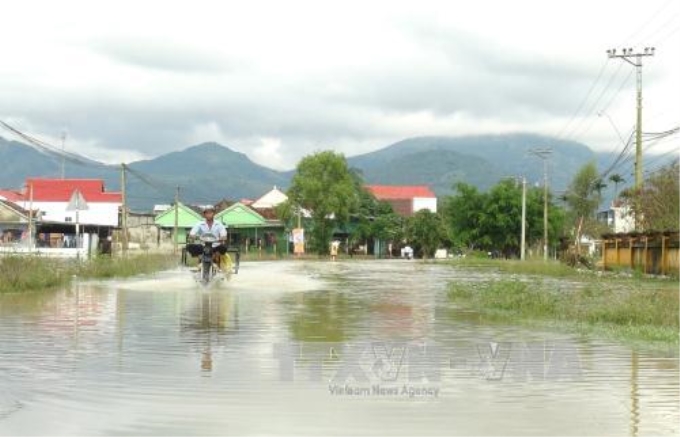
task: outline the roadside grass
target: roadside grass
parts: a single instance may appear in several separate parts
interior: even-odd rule
[[[502,279],[490,281],[451,284],[447,295],[454,302],[492,318],[524,323],[534,321],[556,324],[583,332],[597,332],[621,339],[668,343],[678,343],[679,331],[679,298],[677,284],[655,282],[589,281],[582,283],[572,283],[569,288],[556,289],[555,284],[544,281],[527,282],[516,279]]]
[[[127,277],[142,274],[146,274],[172,267],[178,264],[177,257],[163,254],[146,254],[142,255],[135,255],[123,258],[103,256],[80,262],[69,260],[51,259],[38,256],[27,256],[9,255],[0,257],[0,293],[32,291],[44,290],[67,285],[74,276],[91,279],[104,279],[116,277]]]
[[[20,291],[46,289],[66,285],[70,279],[70,273],[68,267],[64,262],[50,259],[45,259],[33,256],[19,256],[9,255],[0,257],[0,293],[5,292],[15,292]]]
[[[176,266],[179,262],[177,256],[162,254],[145,254],[125,257],[115,257],[101,256],[75,266],[74,274],[82,278],[103,279],[118,277],[128,277],[143,274],[148,274]]]
[[[555,260],[548,260],[547,262],[542,259],[528,259],[524,261],[518,260],[491,259],[477,258],[458,258],[450,261],[451,265],[460,267],[482,269],[486,268],[491,269],[496,269],[501,272],[509,273],[558,277],[583,276],[584,273],[589,274],[589,272],[573,268],[565,264]]]

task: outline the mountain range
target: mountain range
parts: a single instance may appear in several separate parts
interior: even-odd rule
[[[525,175],[530,184],[541,184],[544,170],[542,160],[530,153],[532,149],[549,147],[552,152],[547,162],[550,183],[553,190],[563,191],[581,166],[594,160],[602,170],[614,160],[613,153],[597,153],[581,143],[532,134],[503,134],[453,137],[420,137],[407,139],[370,153],[348,157],[348,165],[361,171],[368,184],[428,184],[439,196],[451,193],[453,184],[459,181],[470,183],[484,190],[503,178]],[[183,150],[128,164],[127,193],[131,209],[141,211],[149,211],[155,203],[172,203],[177,186],[181,200],[193,203],[212,203],[222,199],[257,198],[275,186],[286,189],[294,172],[274,170],[253,162],[247,156],[216,143],[204,143]],[[58,152],[36,149],[21,143],[0,138],[0,161],[4,165],[0,176],[0,188],[20,188],[27,177],[60,177],[62,160]],[[119,190],[121,185],[121,167],[70,158],[65,161],[65,177],[103,178],[108,190]]]

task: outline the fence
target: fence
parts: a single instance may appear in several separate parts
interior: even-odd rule
[[[680,243],[680,234],[676,231],[672,232],[648,232],[643,234],[637,233],[607,235],[603,236],[602,253],[602,261],[604,269],[619,268],[629,268],[649,274],[680,276],[680,259],[679,255]]]

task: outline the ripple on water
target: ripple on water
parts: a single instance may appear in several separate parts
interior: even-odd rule
[[[454,311],[446,298],[447,281],[478,281],[481,275],[440,265],[395,260],[375,262],[246,262],[238,275],[218,289],[204,290],[196,286],[187,271],[174,270],[151,277],[120,281],[79,283],[71,289],[33,299],[12,300],[0,295],[0,382],[0,435],[43,434],[305,434],[467,434],[678,434],[678,366],[676,353],[635,350],[620,344],[547,330],[484,322],[466,311]],[[359,364],[372,383],[387,387],[409,385],[438,388],[438,397],[336,395],[328,389],[347,354],[342,344],[369,344]],[[408,363],[397,360],[400,348],[419,347],[429,343],[439,354],[438,380],[410,380]],[[550,377],[551,356],[575,356],[580,373]],[[293,347],[294,381],[287,380],[275,352],[275,344]],[[383,341],[376,350],[373,340]]]

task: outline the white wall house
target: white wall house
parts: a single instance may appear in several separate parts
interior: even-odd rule
[[[635,230],[635,221],[633,211],[627,203],[619,201],[614,201],[608,210],[598,212],[597,217],[599,221],[607,224],[613,233],[627,233]]]
[[[395,212],[403,216],[410,216],[421,210],[428,210],[434,213],[437,213],[437,200],[436,195],[432,192],[428,186],[421,185],[413,186],[375,185],[367,185],[366,187],[378,200],[385,201],[391,204]]]
[[[23,208],[39,209],[43,215],[39,219],[44,222],[67,223],[76,223],[76,217],[80,224],[116,227],[119,226],[119,210],[122,205],[122,195],[118,192],[105,192],[103,181],[98,179],[40,179],[27,179],[24,195],[22,199],[16,202]],[[79,202],[72,202],[75,197],[79,197]],[[78,207],[78,211],[74,210],[73,206]]]
[[[265,194],[250,205],[252,208],[261,209],[273,208],[284,202],[288,199],[287,195],[274,186],[272,190]]]

